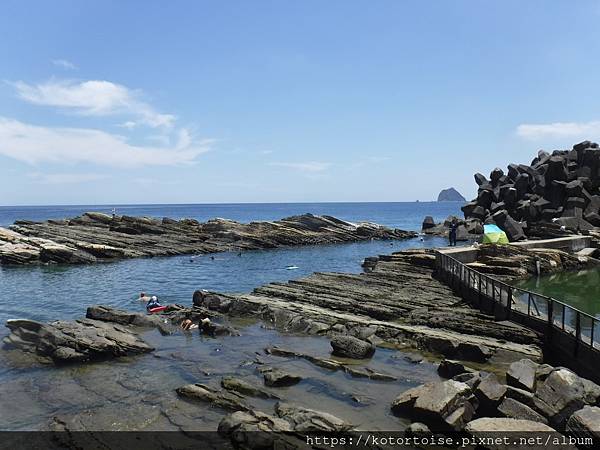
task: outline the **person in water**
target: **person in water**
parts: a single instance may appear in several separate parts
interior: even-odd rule
[[[141,301],[147,302],[151,300],[151,297],[147,295],[143,292],[141,292],[138,300]]]
[[[457,219],[454,217],[451,222],[449,226],[449,245],[452,246],[456,246],[457,238],[457,230],[459,225]]]
[[[146,306],[146,309],[149,311],[154,308],[160,307],[162,306],[159,302],[157,297],[156,296],[152,296],[150,300],[148,302]]]

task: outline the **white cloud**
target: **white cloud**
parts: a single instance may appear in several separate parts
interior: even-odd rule
[[[121,85],[107,81],[93,80],[80,82],[65,80],[61,81],[51,80],[43,83],[33,85],[20,81],[12,83],[21,99],[33,104],[51,106],[73,110],[80,114],[91,116],[126,115],[133,116],[132,120],[126,122],[122,125],[130,129],[139,124],[143,124],[152,127],[173,127],[175,116],[156,112],[153,107],[138,99],[139,93]]]
[[[73,63],[65,59],[54,59],[56,60],[52,60],[52,62],[55,66],[60,67],[67,70],[73,70],[77,69],[77,66]]]
[[[329,163],[312,161],[310,162],[300,162],[296,163],[282,162],[274,162],[269,165],[274,166],[288,168],[303,172],[311,173],[322,172],[328,169],[332,165]]]
[[[175,146],[167,147],[141,146],[129,144],[124,137],[99,130],[82,128],[52,128],[27,124],[13,119],[0,117],[0,154],[30,164],[45,163],[89,163],[107,166],[120,167],[159,166],[190,164],[194,162],[200,154],[207,152],[212,141],[207,140],[196,142],[192,140],[187,130],[180,131],[179,139]]]
[[[101,180],[109,178],[108,175],[93,173],[52,173],[48,174],[38,173],[30,173],[29,176],[39,183],[46,184],[78,184]]]
[[[517,135],[523,138],[531,140],[540,140],[546,138],[571,138],[584,139],[591,138],[600,134],[600,121],[590,121],[588,122],[558,122],[546,124],[522,124],[517,127]]]

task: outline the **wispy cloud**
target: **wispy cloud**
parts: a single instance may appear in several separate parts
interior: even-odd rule
[[[590,121],[588,122],[558,122],[546,124],[522,124],[517,127],[517,135],[525,139],[534,140],[541,140],[547,138],[575,138],[580,139],[591,138],[600,135],[600,121]]]
[[[51,173],[47,174],[41,173],[30,173],[29,175],[35,182],[43,184],[79,184],[102,180],[109,178],[109,175],[94,173]]]
[[[132,118],[122,125],[127,128],[132,128],[141,124],[153,127],[172,127],[176,119],[174,115],[159,113],[150,105],[139,99],[140,93],[119,84],[100,80],[81,81],[65,80],[51,80],[40,84],[30,84],[20,81],[12,83],[21,99],[33,104],[40,105],[53,106],[72,111],[82,115],[93,116],[126,115]]]
[[[73,63],[65,59],[54,59],[56,60],[52,60],[52,65],[53,64],[58,67],[68,70],[76,70],[77,66]]]
[[[139,146],[130,144],[125,137],[95,129],[83,128],[53,128],[27,124],[13,119],[0,117],[0,154],[27,163],[34,164],[46,162],[57,163],[91,163],[106,166],[120,167],[169,166],[193,163],[199,155],[208,151],[212,140],[194,141],[187,130],[181,128],[177,143],[169,147]]]
[[[279,167],[283,167],[307,173],[316,173],[326,171],[331,165],[330,163],[322,162],[311,161],[309,162],[273,162],[268,165]]]

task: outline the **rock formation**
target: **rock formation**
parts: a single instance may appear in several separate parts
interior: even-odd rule
[[[600,386],[564,368],[540,364],[524,358],[510,365],[507,375],[507,384],[503,384],[496,375],[472,370],[454,362],[442,361],[438,373],[453,377],[445,381],[427,383],[400,393],[390,405],[394,414],[408,417],[435,431],[465,431],[471,434],[512,431],[518,433],[537,431],[552,432],[553,436],[560,437],[559,432],[567,432],[579,437],[597,439],[600,428],[600,408],[596,407],[600,398]]]
[[[446,201],[466,202],[466,200],[455,188],[451,187],[443,190],[439,193],[437,201],[439,202]]]
[[[118,357],[150,352],[155,350],[142,340],[137,334],[119,325],[91,319],[84,319],[75,321],[57,321],[46,324],[30,320],[9,320],[6,325],[12,331],[4,340],[5,344],[52,360],[57,363],[72,362],[81,362]]]
[[[479,187],[477,198],[462,207],[465,218],[476,219],[486,223],[495,223],[505,231],[512,242],[529,237],[550,237],[560,235],[567,231],[571,232],[586,231],[600,225],[600,149],[597,143],[585,141],[573,146],[572,150],[556,150],[550,153],[540,150],[530,165],[520,164],[509,164],[507,173],[496,167],[490,174],[489,179],[479,173],[475,174],[475,180]]]
[[[513,360],[523,358],[540,359],[541,353],[537,334],[518,325],[499,322],[464,303],[450,288],[433,277],[434,253],[426,250],[412,250],[364,260],[365,274],[317,273],[305,278],[284,283],[275,282],[256,288],[251,294],[229,295],[211,293],[195,294],[195,310],[211,314],[225,314],[244,317],[257,317],[285,332],[330,335],[335,353],[354,358],[368,357],[373,351],[373,345],[411,346],[441,354],[447,357],[485,362],[499,358]]]
[[[246,224],[224,219],[214,219],[204,223],[191,219],[176,220],[165,218],[161,220],[144,217],[112,216],[99,213],[88,212],[79,217],[62,220],[50,220],[43,222],[17,221],[10,229],[0,228],[0,264],[28,264],[51,263],[79,264],[121,258],[194,254],[275,248],[285,246],[309,245],[348,242],[375,239],[401,239],[413,237],[415,233],[384,227],[368,222],[355,224],[329,216],[299,215],[272,222],[253,222]]]
[[[449,232],[449,228],[452,221],[454,219],[458,220],[457,237],[457,241],[478,240],[483,232],[483,227],[481,221],[477,219],[471,219],[463,220],[451,215],[446,218],[442,223],[435,223],[433,217],[429,216],[425,217],[422,224],[422,232],[428,235],[447,236]]]

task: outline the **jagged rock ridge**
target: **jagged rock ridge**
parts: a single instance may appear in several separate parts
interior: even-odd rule
[[[17,221],[10,229],[0,228],[0,264],[66,263],[70,264],[91,263],[109,259],[188,254],[202,254],[216,252],[264,249],[288,246],[337,243],[376,239],[401,239],[413,237],[414,233],[385,227],[366,222],[356,224],[344,221],[331,216],[316,216],[309,214],[294,216],[275,221],[253,222],[246,224],[224,219],[213,219],[203,223],[190,219],[175,220],[167,218],[161,220],[146,217],[112,216],[99,213],[89,212],[78,217],[62,220],[50,220],[43,222]]]

